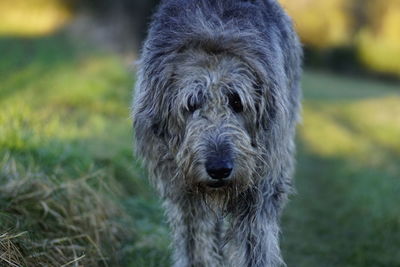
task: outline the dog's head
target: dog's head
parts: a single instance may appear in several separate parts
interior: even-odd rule
[[[273,16],[264,16],[255,4],[243,4],[238,2],[230,12],[215,13],[213,9],[223,8],[219,5],[210,7],[194,4],[186,9],[179,6],[166,6],[155,18],[144,47],[139,68],[134,107],[134,114],[137,150],[144,158],[161,192],[180,192],[183,188],[195,191],[201,189],[205,192],[222,192],[233,189],[238,192],[263,179],[289,180],[292,171],[293,137],[299,106],[300,48],[295,35],[288,26],[278,25]],[[268,18],[269,22],[253,20],[253,17]],[[181,1],[182,5],[189,5],[189,1]]]
[[[158,175],[171,175],[170,179],[176,179],[189,190],[200,190],[208,192],[215,192],[229,189],[238,193],[265,175],[267,151],[265,140],[269,128],[273,123],[275,114],[274,107],[274,97],[267,89],[266,81],[261,79],[254,68],[238,57],[227,53],[212,53],[196,48],[182,51],[171,64],[171,73],[164,82],[166,86],[151,97],[151,101],[138,112],[137,116],[143,115],[148,116],[136,124],[136,132],[146,138],[152,136],[152,141],[147,141],[145,150],[156,154],[151,155],[147,154],[150,161],[161,156],[170,158],[165,163],[174,163],[174,170],[164,171]],[[152,129],[142,133],[143,129]],[[163,169],[160,163],[157,168]],[[150,150],[151,146],[158,147]]]

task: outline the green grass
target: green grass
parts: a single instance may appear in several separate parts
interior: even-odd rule
[[[400,211],[398,207],[400,195],[400,100],[398,85],[389,85],[368,80],[346,78],[315,72],[306,72],[304,76],[304,123],[299,127],[298,142],[298,158],[296,182],[298,193],[292,198],[283,216],[283,250],[288,266],[400,266]]]
[[[130,229],[119,247],[120,266],[169,266],[168,231],[158,199],[145,178],[146,174],[132,155],[132,135],[129,108],[134,80],[132,68],[120,56],[98,50],[71,40],[63,35],[31,39],[0,38],[0,65],[0,186],[9,185],[10,181],[31,179],[43,182],[46,186],[58,188],[62,184],[78,181],[87,176],[99,176],[109,189],[96,191],[106,202],[121,209],[123,222],[118,218],[106,219]],[[399,86],[367,80],[348,78],[306,70],[304,77],[304,122],[299,128],[296,185],[298,193],[293,197],[284,213],[282,244],[284,256],[289,266],[400,266],[400,212],[398,205],[400,198],[400,95]],[[4,232],[17,234],[26,231],[37,241],[47,236],[34,222],[53,224],[53,220],[47,219],[43,205],[33,206],[38,218],[22,218],[22,206],[13,206],[15,210],[10,210],[9,199],[0,194],[0,242]],[[104,238],[99,241],[104,254],[110,253],[108,246],[111,239]],[[66,201],[64,196],[54,195],[54,201]],[[99,182],[88,182],[96,189]],[[73,232],[59,233],[60,238]],[[52,239],[57,237],[57,232],[53,231]],[[84,253],[95,256],[96,251],[91,254],[89,250]],[[16,223],[24,219],[24,224]]]
[[[98,179],[105,179],[108,187],[115,187],[119,193],[115,196],[107,196],[108,192],[97,192],[101,197],[118,206],[129,216],[127,228],[131,228],[132,232],[126,239],[121,257],[124,266],[142,266],[141,261],[158,258],[164,262],[167,254],[166,227],[159,227],[162,222],[162,212],[139,164],[133,157],[131,123],[129,111],[134,81],[132,68],[119,57],[109,53],[102,52],[87,46],[72,42],[64,34],[50,37],[35,39],[0,39],[1,54],[5,55],[0,62],[0,157],[0,185],[4,188],[14,180],[21,181],[42,179],[44,184],[41,188],[52,188],[56,191],[66,183],[99,173]],[[25,190],[13,187],[7,192],[0,191],[0,235],[4,233],[35,232],[35,241],[49,237],[46,232],[35,227],[39,217],[45,224],[54,222],[45,216],[46,209],[39,205],[28,207],[31,218],[10,208],[9,202],[16,194],[25,195]],[[58,238],[72,236],[78,234],[73,231],[70,233],[60,232]],[[8,171],[14,169],[14,165],[18,167],[17,176]],[[62,198],[72,195],[62,191]],[[93,257],[97,256],[89,253],[88,249],[85,254]],[[117,222],[120,218],[106,218]],[[38,197],[35,201],[39,202],[44,199]],[[24,227],[19,224],[20,220],[24,221]],[[50,237],[56,239],[58,235],[54,234]],[[82,200],[81,196],[76,196],[78,201]],[[72,214],[67,213],[64,219]],[[102,205],[110,205],[101,201]],[[49,179],[53,182],[46,184]],[[0,266],[4,262],[0,259]]]

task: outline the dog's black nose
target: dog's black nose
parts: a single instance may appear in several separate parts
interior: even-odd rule
[[[214,179],[218,179],[218,180],[226,178],[231,174],[233,167],[233,162],[230,160],[220,160],[218,161],[207,161],[206,164],[206,170],[209,176]]]

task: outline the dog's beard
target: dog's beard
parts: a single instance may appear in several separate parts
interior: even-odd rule
[[[208,184],[209,179],[203,166],[199,165],[189,168],[193,172],[182,172],[182,179],[184,179],[185,191],[190,195],[197,199],[199,199],[204,207],[213,211],[219,214],[224,213],[231,209],[233,205],[241,196],[245,192],[255,184],[260,178],[258,173],[256,172],[257,168],[253,167],[255,159],[251,159],[247,158],[247,162],[241,166],[238,164],[230,180],[224,185],[220,187],[213,187]]]

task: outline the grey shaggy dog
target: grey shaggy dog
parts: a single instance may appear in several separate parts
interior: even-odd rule
[[[284,266],[279,247],[279,217],[291,188],[294,165],[294,144],[295,126],[299,119],[300,100],[301,48],[290,20],[275,0],[164,0],[154,16],[141,56],[133,110],[137,149],[149,170],[151,179],[161,195],[173,236],[174,256],[174,266]]]

